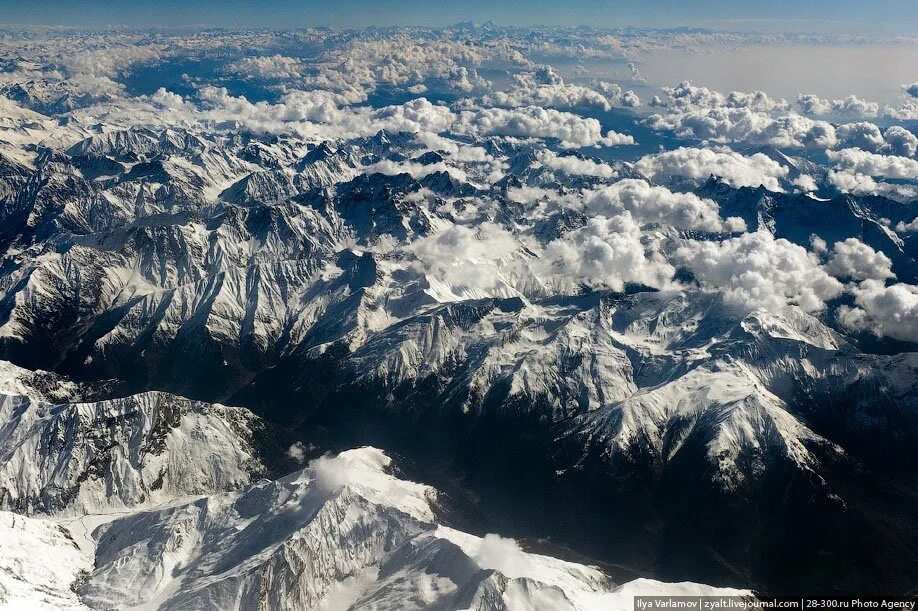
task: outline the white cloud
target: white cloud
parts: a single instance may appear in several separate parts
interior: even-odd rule
[[[475,69],[471,69],[464,66],[457,66],[448,70],[443,79],[452,91],[468,94],[478,89],[484,88],[488,86],[488,81],[479,76]]]
[[[527,555],[513,538],[503,538],[496,534],[487,534],[481,540],[479,548],[474,558],[479,567],[483,569],[498,571],[510,579],[523,578],[531,572],[531,564]]]
[[[855,238],[849,238],[843,241],[835,242],[831,256],[825,266],[827,273],[838,278],[855,280],[859,281],[868,279],[881,280],[895,277],[891,270],[892,262],[884,253],[876,251],[868,245]]]
[[[585,226],[569,233],[549,243],[536,264],[542,277],[549,277],[562,288],[573,289],[579,284],[621,291],[628,282],[640,283],[648,286],[661,287],[668,285],[675,270],[659,253],[647,248],[642,244],[640,228],[628,212],[612,217],[592,217]]]
[[[432,103],[424,98],[418,98],[402,104],[385,107],[368,113],[372,127],[368,130],[374,133],[380,129],[398,132],[428,132],[439,133],[449,129],[455,117],[448,107]]]
[[[839,140],[847,148],[858,148],[866,151],[878,153],[890,153],[907,157],[913,157],[918,149],[918,137],[907,129],[901,126],[896,125],[889,127],[884,131],[875,124],[867,122],[839,125],[836,132]]]
[[[792,184],[800,188],[804,192],[810,192],[818,190],[818,185],[816,181],[811,175],[801,174],[791,182]]]
[[[644,121],[655,130],[670,130],[681,136],[721,142],[745,142],[780,147],[822,149],[835,147],[837,141],[834,127],[826,121],[818,121],[792,113],[773,117],[768,113],[743,107],[735,108],[717,107],[671,112],[665,115],[652,115]]]
[[[524,185],[508,189],[507,194],[508,199],[515,202],[531,204],[556,194],[551,190],[543,188]]]
[[[417,135],[417,140],[430,150],[444,152],[448,154],[452,160],[460,162],[493,162],[494,160],[487,152],[484,148],[468,144],[430,132],[420,131]]]
[[[829,151],[827,154],[830,160],[835,163],[836,169],[849,173],[862,174],[867,176],[903,179],[918,179],[918,160],[911,159],[903,156],[877,154],[856,148],[850,148],[837,151]]]
[[[918,217],[917,217],[908,223],[903,222],[905,221],[900,222],[896,225],[895,230],[900,233],[911,233],[918,232]]]
[[[754,187],[761,185],[772,191],[783,191],[779,181],[788,175],[789,169],[759,152],[751,156],[746,156],[730,150],[716,151],[711,149],[681,148],[641,158],[634,166],[635,170],[652,180],[669,180],[675,177],[701,181],[712,175],[718,176],[733,187],[749,186]]]
[[[497,273],[499,265],[510,263],[521,246],[512,234],[495,223],[485,222],[473,228],[460,225],[455,225],[445,230],[417,240],[405,248],[417,257],[419,272],[429,275],[459,290],[472,289],[488,292],[494,291],[501,283]]]
[[[226,88],[205,86],[198,90],[199,104],[162,89],[150,96],[90,107],[73,113],[73,119],[88,125],[104,122],[113,127],[143,125],[156,127],[195,126],[215,132],[244,129],[268,134],[288,134],[323,140],[369,136],[379,131],[440,133],[449,129],[456,117],[447,106],[432,103],[423,97],[400,104],[379,108],[346,106],[347,99],[332,91],[311,91],[291,90],[284,94],[277,103],[252,102],[245,97],[231,95]]]
[[[564,146],[572,147],[593,146],[602,142],[603,138],[599,121],[556,110],[537,107],[516,108],[518,109],[486,108],[462,111],[453,129],[456,133],[481,136],[494,135],[523,137],[554,138],[560,140]]]
[[[846,146],[859,148],[870,151],[879,151],[886,143],[882,133],[878,126],[872,123],[866,122],[854,123],[844,124],[837,127],[836,132],[838,139],[843,142]]]
[[[616,132],[610,129],[603,138],[599,140],[599,144],[606,147],[611,147],[625,145],[632,145],[636,144],[634,137],[630,135]]]
[[[841,191],[859,194],[874,194],[903,199],[913,199],[918,196],[918,188],[913,184],[899,184],[892,182],[882,182],[881,179],[893,179],[918,180],[918,160],[896,155],[883,155],[854,148],[828,152],[829,159],[835,163],[835,168],[828,173],[828,181]]]
[[[286,453],[287,457],[299,463],[303,463],[305,462],[309,452],[313,449],[311,443],[309,446],[298,440],[289,447]]]
[[[797,97],[797,102],[804,114],[811,115],[824,115],[830,113],[832,109],[832,104],[830,100],[824,99],[814,94],[799,94]]]
[[[740,218],[730,218],[726,223],[720,219],[718,206],[714,201],[701,198],[691,193],[675,193],[661,186],[652,186],[643,180],[635,179],[626,179],[587,193],[584,200],[585,209],[592,215],[617,216],[626,211],[640,224],[659,223],[682,229],[692,229],[708,231],[745,231],[745,223]]]
[[[750,311],[760,308],[776,311],[789,304],[797,305],[807,311],[816,311],[825,307],[825,301],[839,295],[843,288],[840,282],[826,273],[815,256],[802,247],[783,239],[775,239],[769,232],[757,231],[719,242],[690,241],[676,251],[674,260],[689,269],[705,288],[718,290],[723,294],[726,301]]]
[[[848,329],[869,331],[879,336],[886,336],[907,341],[918,342],[918,286],[901,283],[885,286],[883,282],[878,280],[867,280],[854,289],[856,307],[844,307],[839,310],[839,322]]]
[[[908,84],[902,84],[902,90],[910,96],[918,98],[918,82],[914,83]]]
[[[625,107],[635,108],[641,106],[641,101],[638,95],[632,90],[628,90],[622,94],[621,99],[621,105]]]
[[[561,108],[568,109],[582,107],[595,107],[608,111],[612,106],[612,101],[602,94],[585,86],[564,83],[563,79],[549,68],[545,68],[539,73],[523,73],[515,76],[513,87],[506,91],[500,91],[482,98],[482,104],[489,106],[512,107],[536,106],[550,108]]]
[[[886,143],[883,147],[884,151],[903,156],[914,157],[918,151],[918,138],[913,133],[901,126],[896,125],[890,127],[885,131],[884,136]]]
[[[378,173],[391,176],[401,174],[408,174],[413,178],[418,179],[436,172],[445,172],[456,179],[463,182],[467,182],[468,176],[465,171],[454,167],[444,162],[433,163],[429,164],[422,164],[408,161],[400,162],[389,160],[385,160],[369,165],[362,168],[363,173],[368,174]]]
[[[641,107],[641,101],[637,94],[632,90],[623,91],[618,84],[601,81],[596,84],[597,88],[606,96],[613,105],[618,104],[624,107]]]
[[[918,120],[918,99],[913,98],[902,101],[898,106],[887,106],[884,110],[884,115],[891,118],[903,121],[913,121]]]
[[[298,59],[277,54],[272,56],[247,57],[227,65],[227,71],[233,73],[252,78],[271,79],[291,79],[301,76],[305,65]]]
[[[312,460],[309,464],[309,469],[313,478],[313,483],[318,489],[327,494],[335,492],[342,487],[350,483],[360,476],[356,467],[343,456],[334,456],[326,455]]]
[[[674,87],[663,88],[664,93],[669,97],[673,108],[689,111],[703,109],[711,109],[724,107],[737,109],[742,108],[762,112],[771,112],[777,110],[788,110],[789,104],[784,100],[775,100],[762,91],[757,91],[749,93],[734,91],[725,96],[721,93],[704,87],[695,86],[689,81],[685,81]]]
[[[800,94],[797,98],[798,105],[805,114],[812,115],[824,115],[832,113],[855,115],[865,117],[876,117],[879,113],[879,104],[861,99],[854,95],[850,95],[844,98],[831,100],[820,98],[813,94]]]
[[[558,170],[570,175],[577,175],[590,176],[610,179],[617,176],[617,172],[608,164],[571,155],[560,155],[548,149],[540,152],[532,165],[536,166],[540,165],[554,170]]]
[[[828,245],[826,241],[815,234],[810,236],[810,242],[812,251],[817,254],[825,254],[828,250]]]
[[[532,68],[532,64],[517,50],[507,45],[482,45],[473,40],[464,41],[420,36],[413,32],[399,31],[386,36],[353,37],[344,45],[329,46],[323,53],[318,64],[319,72],[302,80],[309,87],[333,90],[346,89],[368,92],[375,90],[381,85],[416,87],[429,80],[437,80],[444,86],[456,92],[466,94],[487,88],[490,84],[477,73],[478,67],[491,65],[503,69]]]

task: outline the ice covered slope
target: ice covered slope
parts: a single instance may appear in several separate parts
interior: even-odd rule
[[[748,592],[689,583],[668,584],[643,578],[617,586],[597,568],[523,551],[516,542],[490,533],[482,538],[442,525],[439,516],[440,497],[435,489],[390,475],[391,459],[378,449],[365,447],[312,461],[308,467],[276,481],[263,480],[235,491],[108,513],[83,515],[57,521],[0,511],[0,609],[419,609],[548,609],[555,610],[632,609],[634,594],[744,594]]]
[[[263,424],[248,410],[198,402],[156,391],[128,397],[91,403],[51,403],[23,394],[0,394],[0,508],[24,513],[71,514],[100,512],[111,508],[126,507],[191,494],[201,494],[238,488],[265,471],[253,439]]]
[[[231,609],[630,609],[634,592],[700,593],[715,590],[691,584],[665,584],[644,580],[616,587],[599,569],[522,551],[514,541],[493,535],[478,537],[443,526],[438,521],[438,492],[427,486],[399,479],[386,472],[392,461],[378,449],[366,447],[313,461],[309,467],[277,481],[263,481],[236,492],[215,495],[161,509],[140,512],[114,520],[95,531],[97,546],[95,568],[76,589],[86,604],[95,608]]]
[[[54,522],[32,518],[0,510],[0,605],[0,609],[12,611],[26,610],[30,611],[87,610],[71,587],[84,574],[92,570],[92,558],[78,547],[66,529]]]

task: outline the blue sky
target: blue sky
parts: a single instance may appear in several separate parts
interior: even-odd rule
[[[201,25],[235,27],[297,27],[323,25],[342,27],[374,25],[443,25],[466,20],[482,21],[490,19],[502,25],[557,24],[561,25],[592,24],[614,26],[690,26],[749,31],[812,31],[832,33],[918,34],[918,0],[581,0],[574,2],[539,0],[454,0],[450,2],[411,0],[119,0],[0,0],[0,22],[5,24],[178,26],[183,25]]]

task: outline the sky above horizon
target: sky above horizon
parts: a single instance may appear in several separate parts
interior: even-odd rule
[[[354,27],[398,25],[440,26],[462,21],[493,21],[499,25],[581,25],[657,27],[699,27],[743,31],[889,35],[918,35],[918,3],[914,0],[769,0],[642,0],[582,0],[576,4],[544,0],[459,0],[449,3],[433,3],[420,0],[222,0],[190,3],[182,0],[80,0],[0,0],[0,25],[96,26],[115,25],[148,27],[157,26],[273,27],[292,28],[313,26]]]

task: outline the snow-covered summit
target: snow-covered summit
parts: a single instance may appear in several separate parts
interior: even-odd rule
[[[308,467],[276,481],[263,481],[230,492],[171,502],[162,507],[88,518],[102,524],[92,531],[90,547],[77,546],[68,529],[80,524],[71,520],[61,524],[0,512],[0,531],[8,543],[0,554],[0,603],[38,608],[249,609],[547,609],[587,611],[603,609],[631,609],[634,594],[743,594],[747,592],[686,583],[670,584],[644,579],[617,585],[597,568],[524,551],[515,541],[491,533],[481,538],[440,524],[437,490],[390,475],[391,459],[378,449],[365,447],[313,460]],[[52,559],[38,566],[28,553],[41,547]]]

